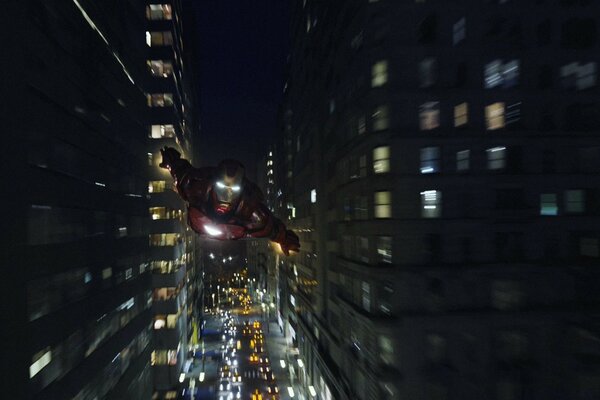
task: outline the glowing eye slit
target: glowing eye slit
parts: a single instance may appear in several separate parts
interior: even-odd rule
[[[226,187],[222,182],[217,182],[216,184],[218,188],[222,189]]]
[[[231,189],[236,192],[240,190],[240,186],[233,186]]]

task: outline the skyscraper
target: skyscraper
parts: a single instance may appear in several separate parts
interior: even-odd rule
[[[14,202],[5,232],[10,234],[10,265],[2,279],[7,299],[5,332],[8,336],[3,373],[5,390],[16,398],[55,399],[126,398],[147,398],[151,395],[150,352],[152,305],[148,264],[147,186],[145,148],[147,133],[145,125],[146,101],[144,85],[144,4],[135,0],[114,5],[83,0],[51,3],[41,1],[17,2],[19,7],[5,9],[17,33],[3,54],[11,60],[10,77],[4,94],[12,100],[2,113],[5,123],[13,132],[6,165],[13,181],[18,183],[9,198]]]
[[[593,132],[597,127],[597,24],[598,4],[588,1],[425,1],[401,2],[380,0],[327,2],[306,0],[297,2],[293,11],[290,68],[281,120],[288,203],[293,227],[301,234],[302,251],[285,266],[290,289],[288,325],[305,364],[299,376],[325,399],[435,399],[481,398],[504,399],[572,398],[599,397],[596,352],[592,343],[600,339],[595,316],[599,309],[597,261],[599,256],[598,211],[593,201],[598,185],[600,142]]]
[[[145,39],[148,47],[147,68],[147,105],[149,109],[149,120],[147,129],[149,178],[148,189],[150,195],[149,214],[151,219],[149,236],[151,251],[152,286],[154,305],[154,348],[151,361],[153,367],[155,395],[161,398],[177,395],[180,375],[184,370],[188,352],[197,339],[202,307],[202,283],[201,256],[197,238],[186,224],[185,204],[173,189],[173,180],[168,171],[157,166],[161,161],[160,149],[166,146],[177,148],[185,159],[196,160],[193,143],[199,132],[199,123],[195,113],[196,99],[192,74],[193,62],[193,27],[184,22],[183,4],[179,1],[149,1],[146,7],[147,30]]]

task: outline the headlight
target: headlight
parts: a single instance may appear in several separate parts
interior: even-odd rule
[[[223,390],[223,386],[224,385],[220,384],[219,389],[220,390],[222,391]]]

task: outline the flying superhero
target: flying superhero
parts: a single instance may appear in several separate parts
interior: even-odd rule
[[[245,177],[245,167],[237,160],[223,160],[215,167],[194,168],[187,159],[181,159],[181,154],[172,147],[161,149],[162,161],[158,166],[169,170],[175,181],[177,192],[188,203],[188,224],[198,234],[221,240],[235,240],[245,238],[267,238],[279,244],[284,254],[289,255],[291,251],[298,252],[300,247],[298,236],[273,215],[264,204],[262,193],[256,185]]]

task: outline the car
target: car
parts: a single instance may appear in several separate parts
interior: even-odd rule
[[[256,328],[260,328],[261,326],[260,322],[257,320],[256,319],[253,323],[253,327]]]
[[[269,364],[270,362],[269,358],[265,356],[261,356],[259,359],[259,362],[262,364]]]
[[[219,391],[223,392],[224,391],[230,391],[231,389],[231,384],[229,380],[225,379],[224,379],[219,382]]]
[[[229,392],[231,393],[224,393],[220,395],[219,395],[218,399],[221,400],[233,400],[234,398],[234,397],[233,393]],[[196,396],[195,398],[197,398]]]
[[[273,382],[275,381],[275,377],[272,371],[267,371],[269,372],[266,372],[262,375],[263,379],[269,382]]]
[[[238,387],[234,387],[231,394],[232,394],[234,399],[241,399],[241,389],[238,385]]]
[[[250,356],[250,362],[253,363],[257,363],[258,361],[258,355],[256,353],[252,353]]]
[[[264,349],[262,345],[256,345],[254,349],[254,352],[257,353],[263,353],[264,351]]]
[[[233,373],[233,375],[232,379],[233,383],[241,383],[241,376],[236,368]]]
[[[260,393],[258,389],[255,389],[253,393],[252,394],[252,400],[263,400],[262,394]]]
[[[259,373],[261,374],[265,374],[267,372],[271,371],[271,369],[269,365],[261,365],[259,368]]]
[[[279,390],[277,385],[273,384],[271,384],[267,386],[267,393],[270,395],[275,394],[279,394]]]

